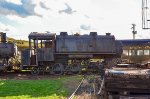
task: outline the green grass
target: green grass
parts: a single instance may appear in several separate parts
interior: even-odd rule
[[[68,92],[68,91],[63,84],[66,80],[67,83],[69,80],[70,79],[66,77],[62,77],[60,78],[51,79],[43,80],[0,80],[0,99],[63,99],[67,96]],[[78,79],[80,77],[72,78],[72,76],[70,80],[74,79]]]

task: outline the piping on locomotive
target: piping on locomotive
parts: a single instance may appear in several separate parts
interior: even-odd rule
[[[60,36],[52,33],[42,33],[33,32],[28,35],[29,40],[29,48],[21,51],[21,68],[24,69],[31,69],[33,74],[37,74],[41,71],[47,71],[51,74],[76,73],[83,71],[83,67],[87,69],[85,70],[90,70],[94,68],[95,70],[99,70],[100,69],[102,65],[101,63],[105,63],[106,68],[107,67],[108,69],[110,65],[113,66],[112,64],[118,64],[116,63],[120,60],[117,59],[121,57],[122,51],[122,46],[120,42],[116,40],[114,36],[109,33],[106,33],[106,35],[97,35],[97,32],[92,32],[91,31],[89,35],[81,35],[77,34],[73,35],[68,35],[67,32],[60,32]],[[99,61],[93,62],[89,61],[92,59],[97,60]],[[92,71],[87,71],[90,72]]]

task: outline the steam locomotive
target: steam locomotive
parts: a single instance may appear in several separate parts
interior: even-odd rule
[[[11,63],[14,57],[15,58],[17,55],[17,46],[13,43],[8,43],[6,40],[6,33],[0,32],[1,41],[0,46],[0,71],[11,70],[12,68],[12,63]]]
[[[42,33],[33,32],[28,35],[29,40],[29,48],[21,51],[21,68],[24,69],[28,69],[32,70],[32,74],[38,74],[42,71],[44,72],[46,71],[52,74],[75,73],[77,73],[83,70],[83,68],[89,70],[87,69],[91,70],[91,68],[95,70],[99,70],[100,69],[102,64],[100,63],[107,63],[104,65],[109,65],[117,62],[118,58],[120,58],[122,53],[122,45],[119,41],[115,40],[115,37],[109,33],[106,33],[106,35],[97,35],[97,32],[92,32],[91,31],[89,35],[81,35],[77,34],[73,35],[68,35],[68,33],[66,32],[60,32],[60,36],[52,33]],[[91,62],[92,59],[98,61],[94,62]]]

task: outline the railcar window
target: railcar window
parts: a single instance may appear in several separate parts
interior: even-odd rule
[[[137,50],[137,55],[143,55],[143,50]]]
[[[129,50],[129,56],[133,56],[136,55],[136,51],[134,50]]]
[[[131,56],[135,55],[135,51],[133,50],[129,50],[129,56]]]
[[[132,51],[130,49],[128,55],[131,56],[132,55]]]
[[[136,50],[131,50],[131,54],[132,56],[136,55]]]
[[[150,55],[149,52],[149,50],[144,50],[144,55]]]
[[[128,50],[123,50],[123,54],[127,56],[128,56]]]

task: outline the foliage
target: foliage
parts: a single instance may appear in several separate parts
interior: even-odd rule
[[[15,40],[17,39],[7,37],[7,41],[10,43],[15,43],[17,46],[19,50],[20,50],[24,49],[29,48],[29,41],[25,40]],[[40,48],[40,44],[39,42],[39,46]],[[32,41],[31,43],[33,43]]]
[[[7,37],[7,41],[10,43],[15,43],[17,46],[19,50],[26,48],[28,48],[29,44],[29,42],[25,40],[15,40],[17,39]]]

